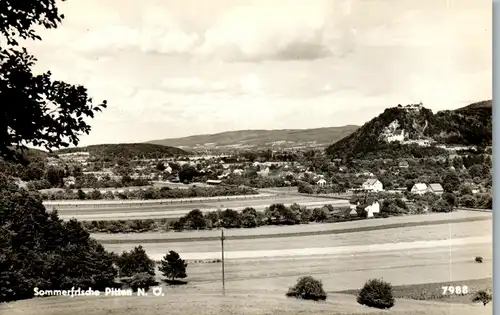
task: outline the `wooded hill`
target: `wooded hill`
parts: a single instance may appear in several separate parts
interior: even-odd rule
[[[169,157],[190,155],[189,153],[181,149],[173,147],[144,143],[123,143],[121,144],[112,144],[92,145],[84,147],[68,148],[62,149],[54,152],[57,154],[80,152],[89,152],[91,155],[104,157],[112,159],[117,158],[152,158]]]
[[[384,132],[392,128],[395,132],[405,131],[405,140],[413,140],[424,139],[433,140],[437,144],[456,145],[463,146],[467,145],[488,146],[492,145],[492,110],[491,101],[483,101],[455,110],[440,111],[435,114],[429,109],[422,107],[418,109],[409,109],[404,106],[388,108],[378,116],[366,123],[352,134],[331,145],[326,149],[326,153],[332,157],[345,159],[356,158],[415,157],[420,157],[439,154],[444,150],[434,147],[424,147],[413,144],[403,144],[396,142],[388,143],[384,138]]]

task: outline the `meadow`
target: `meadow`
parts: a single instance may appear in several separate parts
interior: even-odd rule
[[[490,219],[465,222],[451,222],[442,218],[441,224],[425,225],[416,226],[332,234],[265,238],[257,239],[235,239],[225,241],[225,297],[222,291],[220,253],[220,240],[177,242],[172,238],[159,243],[144,243],[144,248],[152,258],[159,259],[169,250],[176,250],[188,263],[186,285],[178,286],[163,286],[164,296],[130,297],[55,297],[14,302],[0,306],[0,314],[109,314],[218,314],[399,314],[411,315],[424,314],[436,315],[455,314],[464,315],[491,314],[491,303],[485,307],[481,304],[471,304],[470,299],[472,293],[458,300],[413,300],[420,292],[438,290],[443,284],[468,285],[474,290],[488,288],[492,272],[492,225]],[[387,312],[358,305],[354,294],[369,278],[382,278],[395,286],[396,305]],[[322,280],[328,299],[324,302],[301,301],[285,298],[285,291],[302,275],[311,275]],[[118,252],[128,250],[140,243],[105,244],[106,249]],[[492,214],[457,212],[456,217],[487,216]],[[280,229],[292,230],[303,226],[266,228],[280,234]],[[337,223],[338,229],[347,224],[375,224],[361,222]],[[474,262],[475,256],[483,256],[483,263]],[[390,219],[404,221],[415,217],[399,217]],[[170,235],[196,232],[164,233]],[[303,229],[315,229],[312,224]],[[157,276],[160,281],[162,277],[157,271]],[[430,214],[427,221],[434,218]]]
[[[326,199],[320,199],[311,197],[295,196],[274,196],[265,198],[251,198],[236,200],[233,199],[225,200],[221,196],[220,200],[208,200],[204,201],[190,200],[183,202],[177,202],[166,204],[126,204],[113,206],[96,204],[88,205],[83,203],[78,206],[60,204],[56,206],[52,206],[46,205],[48,210],[57,209],[61,218],[65,220],[75,218],[80,221],[103,220],[121,220],[144,219],[173,218],[178,218],[186,214],[193,209],[199,209],[203,212],[230,209],[240,211],[247,207],[251,207],[259,211],[263,211],[272,204],[281,203],[288,205],[295,203],[309,207],[321,207],[328,203],[336,207],[346,207],[350,205],[347,200]]]

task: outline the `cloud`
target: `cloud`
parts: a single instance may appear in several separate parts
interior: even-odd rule
[[[168,77],[163,79],[161,83],[161,90],[171,92],[169,93],[186,94],[213,94],[222,93],[235,96],[236,95],[253,95],[261,93],[263,90],[260,77],[255,74],[252,73],[237,77],[228,77],[223,80],[212,81],[207,79],[203,80],[198,77]]]
[[[316,0],[312,3],[301,0],[275,0],[271,2],[259,0],[250,1],[246,4],[235,4],[215,13],[211,22],[199,27],[189,27],[197,22],[181,15],[172,15],[169,10],[169,4],[159,5],[151,0],[144,0],[143,6],[126,3],[117,8],[110,6],[103,6],[97,17],[98,21],[93,21],[89,27],[77,20],[56,31],[58,36],[52,38],[53,44],[62,43],[73,50],[92,56],[113,55],[125,50],[137,50],[142,52],[172,55],[181,55],[194,58],[236,61],[285,60],[322,58],[333,54],[336,46],[331,33],[336,31],[332,26],[332,1]],[[75,0],[75,6],[64,6],[75,16],[77,11],[76,7],[84,4]],[[103,22],[108,14],[110,18],[110,23]],[[123,13],[123,19],[116,13]]]
[[[203,43],[200,47],[198,52],[202,54],[222,56],[226,58],[240,60],[283,59],[316,59],[329,54],[330,50],[324,39],[323,35],[328,17],[325,0],[307,4],[303,1],[289,1],[285,3],[281,1],[266,2],[258,1],[252,5],[235,7],[218,18],[216,23],[203,34]]]

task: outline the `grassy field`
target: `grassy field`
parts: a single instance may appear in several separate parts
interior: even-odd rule
[[[164,296],[158,297],[153,296],[141,297],[85,297],[73,298],[55,297],[16,302],[5,305],[0,305],[0,314],[17,315],[56,315],[79,314],[109,315],[128,314],[155,315],[159,314],[180,315],[200,314],[213,315],[246,314],[250,315],[273,314],[289,314],[293,315],[304,314],[321,314],[354,315],[358,314],[385,315],[389,314],[400,315],[473,315],[492,314],[491,302],[485,307],[477,305],[447,304],[436,302],[405,300],[397,300],[395,305],[389,312],[366,307],[357,304],[354,297],[341,294],[331,294],[326,302],[314,302],[289,299],[285,298],[283,294],[250,294],[229,292],[225,297],[215,293],[205,293],[194,290],[188,294],[184,290],[167,290]]]
[[[231,255],[231,251],[239,252],[250,251],[283,250],[296,250],[308,248],[339,248],[349,246],[368,246],[380,244],[389,244],[434,241],[451,241],[455,242],[459,239],[468,238],[477,238],[491,242],[492,229],[491,220],[456,223],[448,223],[437,225],[407,227],[350,233],[283,237],[277,238],[273,237],[254,239],[241,239],[229,240],[225,242],[226,255]],[[209,253],[213,255],[219,255],[220,249],[220,240],[213,240],[190,242],[177,242],[172,239],[156,243],[134,242],[114,244],[103,244],[107,249],[119,252],[130,249],[137,245],[142,244],[149,254],[154,257],[165,254],[170,248],[195,259],[201,259]]]
[[[186,203],[188,204],[198,202],[207,203],[214,202],[223,201],[265,199],[273,198],[277,193],[257,193],[259,194],[236,195],[205,197],[176,198],[154,199],[145,200],[141,199],[133,199],[119,200],[115,199],[111,200],[102,199],[98,200],[46,200],[42,203],[48,207],[55,206],[64,209],[93,209],[97,207],[119,207],[142,206],[160,206],[172,204],[174,205]]]
[[[95,205],[91,206],[69,207],[59,206],[55,207],[58,211],[61,218],[67,220],[74,218],[82,221],[97,220],[119,220],[142,219],[165,218],[178,218],[186,214],[193,209],[199,209],[203,212],[231,209],[240,211],[247,207],[252,207],[258,211],[262,211],[272,204],[277,203],[281,203],[288,205],[295,203],[309,207],[321,207],[326,204],[330,204],[336,207],[346,207],[349,205],[348,201],[331,199],[320,199],[309,197],[287,196],[275,196],[275,197],[239,200],[203,201],[194,201],[182,203],[155,205],[128,205],[112,207]],[[54,207],[48,206],[49,211]]]
[[[453,223],[338,234],[250,240],[228,240],[225,244],[227,258],[225,263],[226,297],[221,294],[221,264],[189,260],[187,285],[175,287],[163,287],[165,296],[131,297],[57,297],[22,301],[0,305],[0,314],[93,314],[234,314],[401,314],[471,315],[491,314],[492,305],[473,304],[463,300],[433,301],[418,301],[405,298],[397,299],[395,307],[388,311],[383,311],[358,305],[354,295],[333,293],[348,290],[358,290],[369,278],[382,278],[396,286],[400,297],[418,294],[419,289],[431,291],[442,284],[465,284],[475,288],[489,285],[485,279],[491,279],[492,265],[491,220]],[[220,253],[220,242],[208,241],[177,243],[170,239],[165,243],[144,245],[147,253],[156,259],[171,249],[178,251],[184,258]],[[326,302],[299,301],[285,298],[285,292],[302,275],[311,275],[322,280],[328,298]],[[277,252],[289,249],[287,256],[271,255],[267,256],[249,255],[242,257],[231,257],[231,253],[254,253],[265,250]],[[298,256],[293,254],[313,248],[333,249],[333,254],[313,254]],[[106,244],[107,249],[118,251],[129,249],[136,244]],[[478,255],[485,259],[481,265],[473,260]]]

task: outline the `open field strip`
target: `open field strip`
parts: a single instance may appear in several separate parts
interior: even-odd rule
[[[76,206],[73,204],[66,205],[62,204],[55,206],[51,204],[43,204],[49,209],[55,208],[61,211],[68,211],[78,213],[81,211],[104,211],[123,210],[136,209],[140,210],[153,209],[193,209],[192,207],[204,208],[240,206],[247,206],[270,205],[274,203],[284,203],[289,204],[293,203],[316,202],[323,201],[325,199],[318,200],[317,198],[300,196],[271,196],[273,195],[260,198],[243,198],[224,199],[224,197],[216,197],[212,199],[195,200],[190,198],[186,199],[182,202],[177,202],[160,204],[153,202],[157,200],[133,200],[136,203],[125,203],[121,204],[114,200],[115,203],[101,205],[98,200],[92,200],[92,204],[84,204]],[[340,202],[333,198],[331,202]],[[143,201],[147,201],[150,203],[140,203]],[[100,201],[105,202],[105,200]]]
[[[43,202],[44,205],[48,207],[80,207],[84,208],[86,206],[109,206],[140,205],[170,204],[190,202],[202,202],[225,201],[269,198],[275,196],[275,194],[269,193],[265,193],[261,194],[227,196],[203,197],[181,198],[167,198],[163,199],[141,200],[66,200],[48,200]]]
[[[477,221],[486,220],[490,226],[491,231],[491,213],[479,213],[464,211],[459,211],[450,213],[433,213],[418,215],[363,220],[347,222],[331,223],[312,223],[303,225],[285,226],[264,226],[256,228],[246,229],[225,229],[225,236],[227,239],[262,238],[283,237],[317,235],[349,233],[351,232],[372,230],[423,225],[443,224],[449,222],[456,222]],[[203,231],[164,232],[164,233],[155,232],[143,233],[119,233],[115,234],[101,233],[95,233],[91,235],[102,242],[120,242],[124,243],[139,242],[148,242],[187,241],[218,240],[220,237],[220,230],[207,230]],[[340,234],[334,237],[337,238],[342,237]]]
[[[263,211],[273,203],[283,203],[288,206],[294,203],[308,207],[320,207],[329,204],[335,207],[346,207],[350,204],[346,201],[339,200],[305,201],[304,198],[298,197],[292,198],[288,197],[279,199],[247,200],[240,200],[222,201],[218,203],[194,203],[179,205],[165,205],[153,208],[155,211],[146,211],[152,209],[149,207],[144,207],[140,206],[123,209],[124,208],[80,209],[62,209],[56,208],[59,212],[60,217],[64,220],[75,218],[82,221],[101,220],[120,220],[143,219],[178,218],[188,213],[194,209],[199,209],[203,212],[207,212],[221,210],[229,209],[241,211],[247,207],[251,207],[258,211]]]
[[[483,244],[491,242],[491,236],[486,236],[482,237],[456,238],[447,240],[425,241],[406,242],[350,246],[328,247],[317,247],[286,249],[264,250],[232,251],[225,251],[225,259],[231,259],[277,257],[312,256],[317,255],[334,255],[341,254],[377,251],[377,252],[419,249],[425,248],[448,247],[466,244]],[[184,253],[183,258],[190,260],[199,259],[201,260],[222,258],[219,250],[215,252],[206,252]],[[167,251],[164,252],[156,254],[150,254],[151,258],[160,261]],[[169,244],[169,249],[173,246]]]
[[[302,257],[283,257],[252,259],[243,259],[227,260],[225,266],[226,278],[228,282],[239,282],[244,280],[263,281],[268,285],[261,288],[253,286],[254,290],[278,291],[292,284],[299,275],[312,275],[324,280],[325,288],[327,292],[355,289],[359,289],[367,278],[366,273],[376,278],[389,277],[392,285],[402,285],[490,278],[492,273],[492,255],[491,245],[463,244],[454,246],[450,249],[445,247],[431,247],[423,249],[412,248],[407,250],[379,251],[372,250],[364,252],[348,253]],[[213,285],[220,285],[221,277],[221,263],[192,263],[188,265],[189,283],[200,285],[208,289]],[[475,255],[483,255],[484,260],[483,264],[474,263]],[[359,283],[350,283],[349,274],[361,278]],[[242,289],[229,284],[228,288]],[[413,274],[412,269],[419,272]],[[290,284],[285,283],[290,280]]]
[[[390,250],[394,245],[396,249],[426,248],[430,246],[450,246],[470,243],[477,244],[491,242],[492,229],[491,220],[459,223],[448,223],[437,225],[420,226],[377,230],[373,231],[326,235],[296,236],[278,238],[242,239],[228,240],[225,244],[226,255],[227,259],[238,258],[289,256],[332,254],[353,251]],[[220,258],[220,240],[215,240],[191,242],[176,242],[172,239],[159,243],[147,243],[139,241],[137,243],[103,244],[108,250],[119,252],[130,249],[137,245],[142,244],[149,254],[156,259],[172,249],[177,251],[188,259],[213,259]]]

